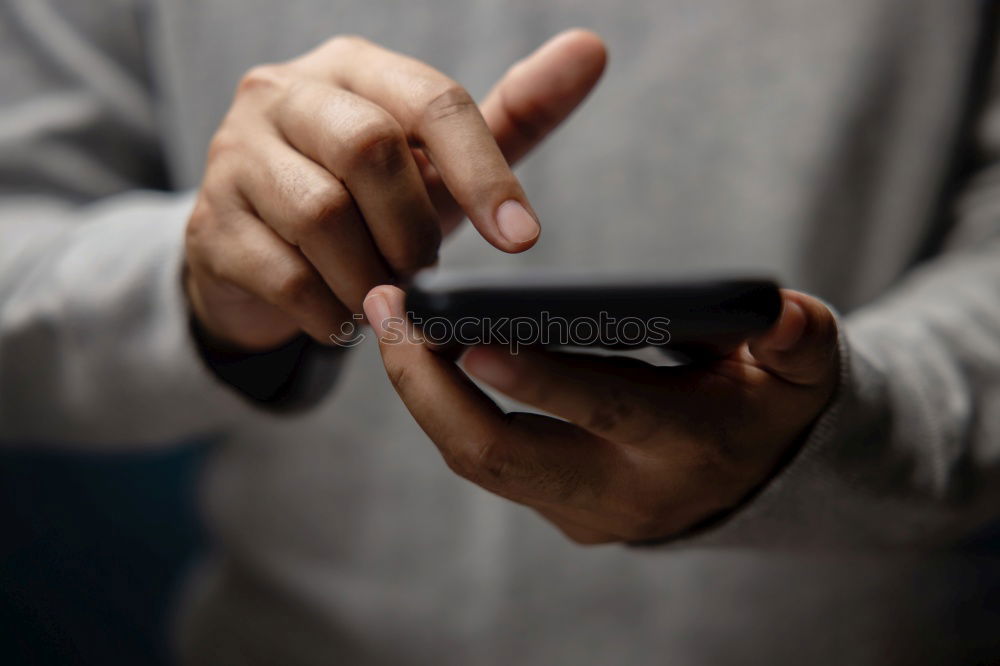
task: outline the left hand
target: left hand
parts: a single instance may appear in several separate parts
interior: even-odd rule
[[[630,359],[523,349],[516,356],[499,347],[473,347],[462,360],[466,371],[512,398],[559,417],[503,412],[452,363],[424,344],[405,318],[403,292],[383,285],[370,291],[363,307],[378,336],[387,374],[404,403],[454,472],[496,494],[534,508],[578,544],[667,538],[737,506],[747,495],[767,481],[826,406],[836,388],[839,364],[836,321],[827,307],[808,295],[784,289],[782,313],[777,324],[728,356],[704,366],[658,367]]]

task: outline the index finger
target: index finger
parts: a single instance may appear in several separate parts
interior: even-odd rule
[[[439,172],[446,187],[483,237],[499,249],[509,252],[520,252],[532,246],[538,237],[540,228],[522,187],[512,171],[473,98],[453,80],[420,61],[385,49],[357,36],[333,39],[318,50],[307,66],[324,69],[314,73],[377,104],[390,113],[402,126],[413,146],[422,149]]]

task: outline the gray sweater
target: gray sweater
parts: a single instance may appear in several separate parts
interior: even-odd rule
[[[17,446],[165,446],[198,433],[224,438],[203,480],[202,504],[216,547],[178,603],[177,645],[191,664],[798,664],[967,663],[1000,657],[997,605],[1000,565],[983,537],[1000,515],[1000,97],[978,106],[969,91],[981,27],[980,4],[969,0],[549,0],[400,1],[348,0],[5,0],[0,6],[0,441]],[[574,24],[594,28],[610,42],[611,66],[597,94],[520,171],[544,229],[539,246],[522,256],[502,256],[466,228],[442,251],[445,265],[516,269],[536,265],[703,273],[761,271],[827,300],[843,313],[844,374],[836,397],[795,459],[753,500],[715,529],[668,547],[574,547],[528,511],[485,493],[451,475],[393,395],[371,345],[304,362],[298,377],[313,406],[299,415],[276,414],[217,379],[196,350],[179,281],[183,230],[207,145],[241,72],[255,63],[293,57],[334,33],[354,32],[428,61],[481,95],[506,66],[557,30]],[[953,160],[968,119],[974,149]],[[333,391],[322,390],[332,364],[340,369]],[[910,269],[927,246],[933,256]]]

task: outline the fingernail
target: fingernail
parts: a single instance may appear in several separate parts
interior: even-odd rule
[[[496,215],[497,224],[500,232],[508,241],[519,244],[534,240],[539,234],[540,228],[537,222],[521,203],[515,200],[508,200],[498,207]]]
[[[781,329],[780,333],[770,346],[777,351],[787,351],[793,348],[803,336],[806,326],[806,314],[802,307],[793,301],[786,300],[779,325]]]
[[[381,294],[376,292],[366,298],[363,304],[366,316],[368,320],[379,335],[381,335],[387,332],[388,321],[391,317],[391,312],[389,304],[386,298]]]
[[[503,390],[512,387],[516,379],[516,374],[512,364],[513,360],[510,355],[499,349],[487,347],[476,347],[466,354],[463,364],[470,373],[477,378],[498,389]]]

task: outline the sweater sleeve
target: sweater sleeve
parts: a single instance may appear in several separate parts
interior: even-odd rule
[[[192,193],[170,192],[158,132],[153,87],[145,76],[139,15],[129,0],[13,0],[0,4],[0,442],[18,445],[43,443],[109,445],[166,442],[225,429],[263,403],[232,381],[234,359],[226,359],[226,372],[219,372],[204,358],[193,332],[181,282],[184,228],[192,202]],[[337,363],[335,354],[317,352],[307,345],[286,358],[299,365],[282,373],[282,392],[305,404],[316,400],[332,382]]]
[[[841,320],[842,379],[833,403],[819,419],[799,452],[775,477],[740,509],[685,541],[692,545],[751,545],[763,547],[840,546],[950,546],[975,543],[1000,526],[1000,86],[994,81],[988,102],[975,127],[975,166],[950,205],[951,230],[940,253],[914,268],[880,298]]]

